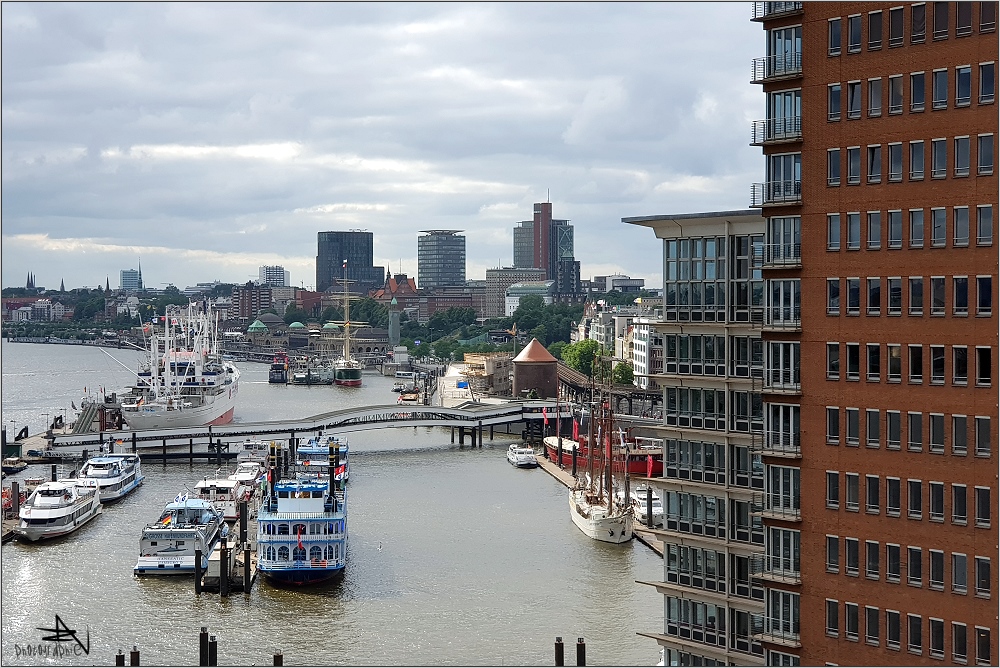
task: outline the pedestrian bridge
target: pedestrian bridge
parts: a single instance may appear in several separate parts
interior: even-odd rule
[[[56,449],[98,448],[112,440],[121,442],[116,449],[134,450],[140,448],[239,442],[248,438],[269,439],[302,438],[321,431],[345,432],[394,427],[459,427],[460,438],[470,432],[475,440],[475,429],[481,434],[482,429],[525,422],[533,426],[539,434],[543,422],[548,416],[553,431],[557,407],[565,427],[570,427],[569,419],[573,416],[570,405],[549,400],[531,400],[492,404],[469,402],[453,407],[398,404],[348,408],[299,419],[262,422],[242,422],[219,426],[203,426],[165,429],[94,432],[79,434],[52,434],[52,447]]]

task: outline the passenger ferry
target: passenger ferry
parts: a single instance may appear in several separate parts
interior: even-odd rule
[[[346,564],[347,532],[347,493],[331,477],[301,473],[292,479],[284,479],[272,483],[258,511],[258,571],[272,583],[301,585],[317,583],[329,579],[342,572]]]
[[[239,519],[239,506],[242,501],[249,501],[254,491],[254,482],[245,483],[231,476],[224,478],[208,478],[198,481],[194,487],[196,498],[210,502],[214,507],[222,512],[226,521],[235,521]]]
[[[166,505],[159,519],[145,526],[140,539],[140,553],[133,572],[137,575],[154,574],[158,575],[190,573],[195,571],[195,550],[201,550],[202,571],[208,568],[209,557],[220,539],[229,533],[221,511],[204,499],[189,499],[186,494],[180,494],[171,502]]]
[[[75,531],[102,512],[102,508],[96,487],[79,487],[74,479],[41,483],[25,501],[19,512],[20,522],[12,529],[17,535],[32,542],[66,535]]]
[[[326,473],[329,467],[329,448],[331,442],[337,445],[336,455],[337,463],[334,479],[338,482],[348,482],[350,473],[349,454],[348,442],[335,436],[328,436],[324,438],[311,438],[306,444],[296,449],[297,465],[305,467],[307,471],[311,467],[318,473]]]
[[[138,487],[144,480],[139,456],[132,454],[111,454],[88,459],[81,469],[78,482],[78,486],[95,487],[99,490],[100,501],[104,503],[120,499]]]

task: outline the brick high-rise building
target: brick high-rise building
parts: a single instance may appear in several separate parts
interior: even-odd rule
[[[998,200],[995,159],[998,116],[995,100],[997,52],[996,3],[831,3],[755,2],[752,16],[766,31],[766,56],[755,61],[753,79],[766,95],[765,118],[753,124],[753,143],[764,150],[764,180],[753,186],[752,204],[765,218],[765,243],[753,246],[749,264],[761,271],[763,289],[750,300],[763,300],[762,438],[750,440],[764,483],[746,513],[727,507],[729,539],[747,521],[764,554],[751,560],[749,592],[762,592],[747,627],[739,615],[744,572],[707,575],[705,555],[681,554],[664,564],[667,582],[656,584],[670,601],[663,635],[653,634],[669,653],[668,664],[729,662],[776,665],[997,664],[997,470],[997,324],[992,305],[998,265],[993,229]],[[665,471],[685,470],[684,494],[703,494],[709,472],[718,478],[719,456],[680,456],[672,469],[669,439]],[[682,505],[665,509],[664,540],[702,548],[705,538],[692,536],[693,518]],[[739,462],[725,461],[730,487]],[[730,426],[739,404],[725,405]],[[691,441],[703,431],[691,428],[683,437]],[[730,367],[738,350],[725,350]]]

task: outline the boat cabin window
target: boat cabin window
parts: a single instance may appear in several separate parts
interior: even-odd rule
[[[277,524],[277,535],[289,535],[289,524]],[[287,559],[287,554],[285,558]]]
[[[335,559],[335,555],[334,546],[331,545],[326,547],[325,554],[326,554],[325,558],[328,560],[332,560]]]
[[[293,550],[292,556],[293,560],[300,561],[305,560],[306,556],[306,552],[304,548],[300,548],[296,546]]]
[[[287,491],[278,491],[278,498],[289,498],[289,492]]]
[[[323,559],[322,555],[323,549],[319,546],[312,546],[310,549],[310,559],[316,560]]]
[[[47,497],[57,497],[61,496],[69,491],[58,487],[57,489],[42,489],[37,492],[40,496]]]
[[[292,534],[297,535],[306,534],[307,530],[306,525],[301,523],[299,524],[295,524],[292,528]]]
[[[287,561],[289,558],[289,550],[287,546],[283,546],[278,548],[277,555],[277,559],[281,561]]]

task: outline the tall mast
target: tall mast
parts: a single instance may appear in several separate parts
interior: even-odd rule
[[[348,283],[347,274],[347,259],[344,258],[343,265],[344,299],[344,317],[345,321],[344,330],[344,349],[343,354],[345,361],[350,359],[349,331],[350,327],[349,308]]]

